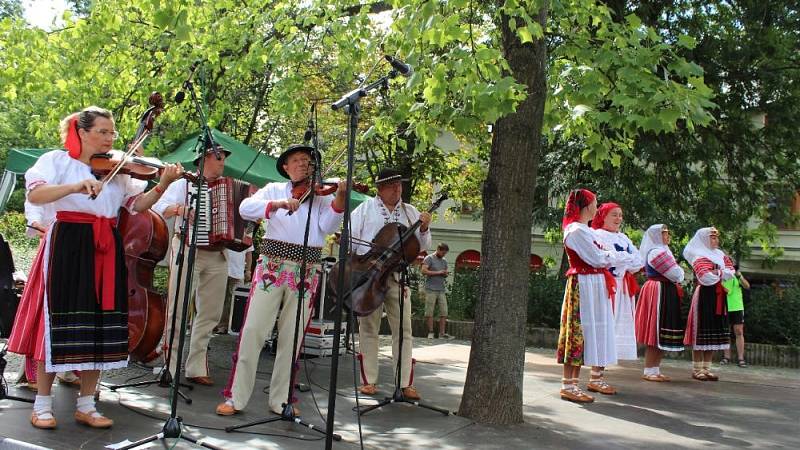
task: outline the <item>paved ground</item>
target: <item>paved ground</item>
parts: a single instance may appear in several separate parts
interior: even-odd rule
[[[721,382],[695,382],[688,377],[688,362],[666,360],[664,372],[674,378],[672,383],[650,383],[640,380],[640,362],[630,362],[609,369],[609,380],[620,388],[620,395],[600,398],[592,405],[579,406],[558,399],[560,367],[555,364],[552,350],[530,349],[526,359],[524,394],[525,424],[506,427],[481,426],[463,417],[449,416],[409,405],[393,404],[360,417],[364,448],[375,449],[416,449],[643,448],[771,447],[800,448],[800,370],[724,367],[717,369]],[[169,412],[168,390],[157,387],[126,389],[116,393],[103,389],[100,408],[117,422],[113,429],[102,432],[77,425],[71,417],[74,407],[75,389],[59,385],[55,390],[55,406],[59,427],[56,431],[35,430],[29,424],[30,405],[6,400],[0,401],[0,449],[19,448],[10,439],[56,449],[98,449],[127,439],[133,441],[160,431]],[[265,391],[273,359],[264,352],[253,397],[245,412],[232,418],[219,418],[213,411],[230,367],[230,357],[235,341],[230,335],[212,339],[211,370],[219,386],[194,388],[191,406],[179,401],[179,415],[185,419],[185,433],[227,449],[323,449],[323,436],[286,421],[260,425],[228,434],[222,428],[267,416]],[[469,355],[468,342],[417,339],[415,343],[416,384],[428,403],[452,411],[458,408]],[[359,435],[353,388],[353,359],[346,355],[340,361],[335,430],[344,440],[333,445],[336,449],[359,449]],[[326,411],[330,358],[308,359],[301,370],[302,381],[310,385],[313,391],[299,394],[304,419],[319,426],[325,423],[316,409]],[[137,376],[147,380],[151,375],[142,368],[132,367],[108,374],[103,382],[120,382]],[[381,397],[390,390],[390,347],[383,346],[381,362]],[[20,360],[10,354],[6,378],[15,372]],[[153,442],[148,448],[171,448],[175,440]],[[30,396],[30,392],[12,386],[12,394]],[[187,443],[178,442],[175,448],[195,448]],[[375,402],[362,398],[362,405]]]

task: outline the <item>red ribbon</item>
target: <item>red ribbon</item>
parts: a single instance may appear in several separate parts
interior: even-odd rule
[[[727,291],[724,287],[721,282],[716,284],[715,288],[716,290],[716,315],[727,315],[725,308],[727,301]]]
[[[80,212],[68,211],[59,211],[56,216],[57,220],[61,222],[92,224],[93,229],[95,252],[95,285],[97,300],[103,311],[114,310],[115,302],[115,265],[116,261],[115,240],[111,229],[116,226],[116,218],[108,218]]]
[[[607,268],[597,268],[589,266],[590,267],[570,267],[566,273],[567,276],[581,274],[601,274],[605,277],[606,286],[609,297],[613,306],[616,290],[616,279]]]
[[[625,287],[629,295],[632,297],[638,294],[640,290],[640,287],[637,281],[635,276],[630,272],[626,271],[624,275],[623,280]]]
[[[70,121],[67,130],[67,135],[64,146],[68,151],[69,156],[77,160],[80,157],[82,146],[78,131],[77,122],[78,124],[78,113]]]

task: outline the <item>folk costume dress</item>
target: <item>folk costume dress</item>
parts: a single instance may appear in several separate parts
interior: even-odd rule
[[[693,293],[687,321],[683,343],[692,347],[696,351],[728,350],[730,335],[727,313],[727,296],[722,281],[732,278],[735,273],[732,261],[720,250],[710,248],[710,235],[713,228],[702,228],[696,232],[683,251],[683,255],[692,265],[698,285]]]
[[[615,280],[608,268],[617,265],[629,264],[633,259],[629,253],[604,250],[594,231],[588,226],[579,222],[573,222],[568,224],[564,230],[564,246],[570,264],[561,314],[561,321],[557,353],[558,363],[573,365],[608,366],[617,362],[616,336],[612,302],[617,288]]]
[[[637,350],[635,334],[635,312],[636,296],[639,291],[639,286],[635,278],[634,274],[640,271],[644,265],[638,250],[631,240],[623,232],[613,232],[601,228],[607,214],[611,209],[620,207],[614,203],[603,203],[592,222],[592,227],[606,250],[630,255],[630,262],[623,264],[617,264],[607,269],[615,277],[616,291],[613,306],[615,329],[615,339],[618,359],[627,360],[637,360]]]
[[[298,352],[311,317],[313,302],[312,295],[316,290],[319,279],[318,265],[326,237],[340,228],[344,210],[334,209],[334,195],[315,196],[313,202],[305,201],[290,216],[285,208],[271,211],[271,202],[292,198],[292,182],[268,184],[240,204],[239,211],[245,220],[263,220],[264,234],[259,259],[252,278],[252,284],[236,351],[233,356],[233,369],[223,394],[236,410],[244,409],[252,395],[260,353],[266,339],[270,336],[277,319],[278,335],[277,351],[270,382],[269,405],[272,411],[280,414],[289,394],[291,375],[290,369],[297,354],[292,355],[300,281],[304,279],[304,296],[301,308],[300,330],[297,334],[297,348]],[[311,209],[308,245],[305,255],[305,275],[301,274],[304,235],[310,207]]]
[[[639,343],[666,351],[676,352],[684,349],[683,341],[685,328],[681,313],[681,300],[683,293],[679,285],[684,279],[684,271],[678,264],[668,246],[663,243],[662,234],[663,224],[652,225],[646,232],[641,243],[640,256],[646,261],[645,268],[647,279],[640,292],[636,310],[636,338]]]
[[[45,239],[41,237],[25,286],[16,315],[12,335],[8,342],[9,350],[25,356],[24,371],[25,379],[30,383],[37,382],[36,361],[44,361],[44,347],[36,344],[43,342],[44,329],[42,300],[44,285],[42,273],[42,259],[45,247]],[[26,200],[24,204],[25,216],[28,224],[38,222],[49,228],[51,224],[55,219],[55,213],[50,204],[40,205],[34,205]],[[36,231],[31,228],[26,228],[26,236],[33,238],[37,236]]]
[[[43,356],[47,372],[74,370],[101,370],[126,367],[128,357],[127,282],[122,241],[115,224],[119,208],[124,207],[132,213],[135,200],[147,185],[126,175],[116,175],[104,188],[94,201],[86,194],[70,194],[50,204],[56,212],[56,220],[47,233],[40,263],[45,287],[42,291],[43,340],[35,339],[35,345],[42,345],[42,349],[34,349],[34,355]],[[64,151],[57,150],[44,154],[26,174],[26,187],[29,191],[40,185],[77,183],[93,177],[90,167]]]

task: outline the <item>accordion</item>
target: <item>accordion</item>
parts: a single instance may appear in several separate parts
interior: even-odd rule
[[[208,239],[209,246],[221,245],[231,250],[239,252],[245,250],[253,244],[253,235],[256,224],[252,221],[244,220],[239,213],[239,206],[243,200],[255,192],[255,187],[246,182],[228,177],[223,177],[207,184],[210,201],[210,219]]]

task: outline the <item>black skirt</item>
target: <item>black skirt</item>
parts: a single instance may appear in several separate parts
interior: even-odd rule
[[[95,290],[95,257],[94,236],[92,224],[57,222],[52,232],[49,256],[48,279],[49,357],[48,364],[59,370],[68,368],[86,370],[125,367],[128,355],[127,276],[121,237],[115,227],[113,233],[115,244],[115,287],[114,310],[103,311]]]
[[[693,349],[696,350],[721,350],[729,348],[729,329],[726,300],[724,298],[722,314],[716,314],[717,296],[716,285],[712,286],[701,286],[699,292],[695,315],[696,325],[696,332]]]
[[[683,342],[685,331],[684,327],[686,322],[681,318],[680,298],[678,294],[677,286],[673,283],[669,282],[660,281],[660,294],[658,314],[659,333],[658,346],[661,350],[672,351],[682,351],[684,348]]]

